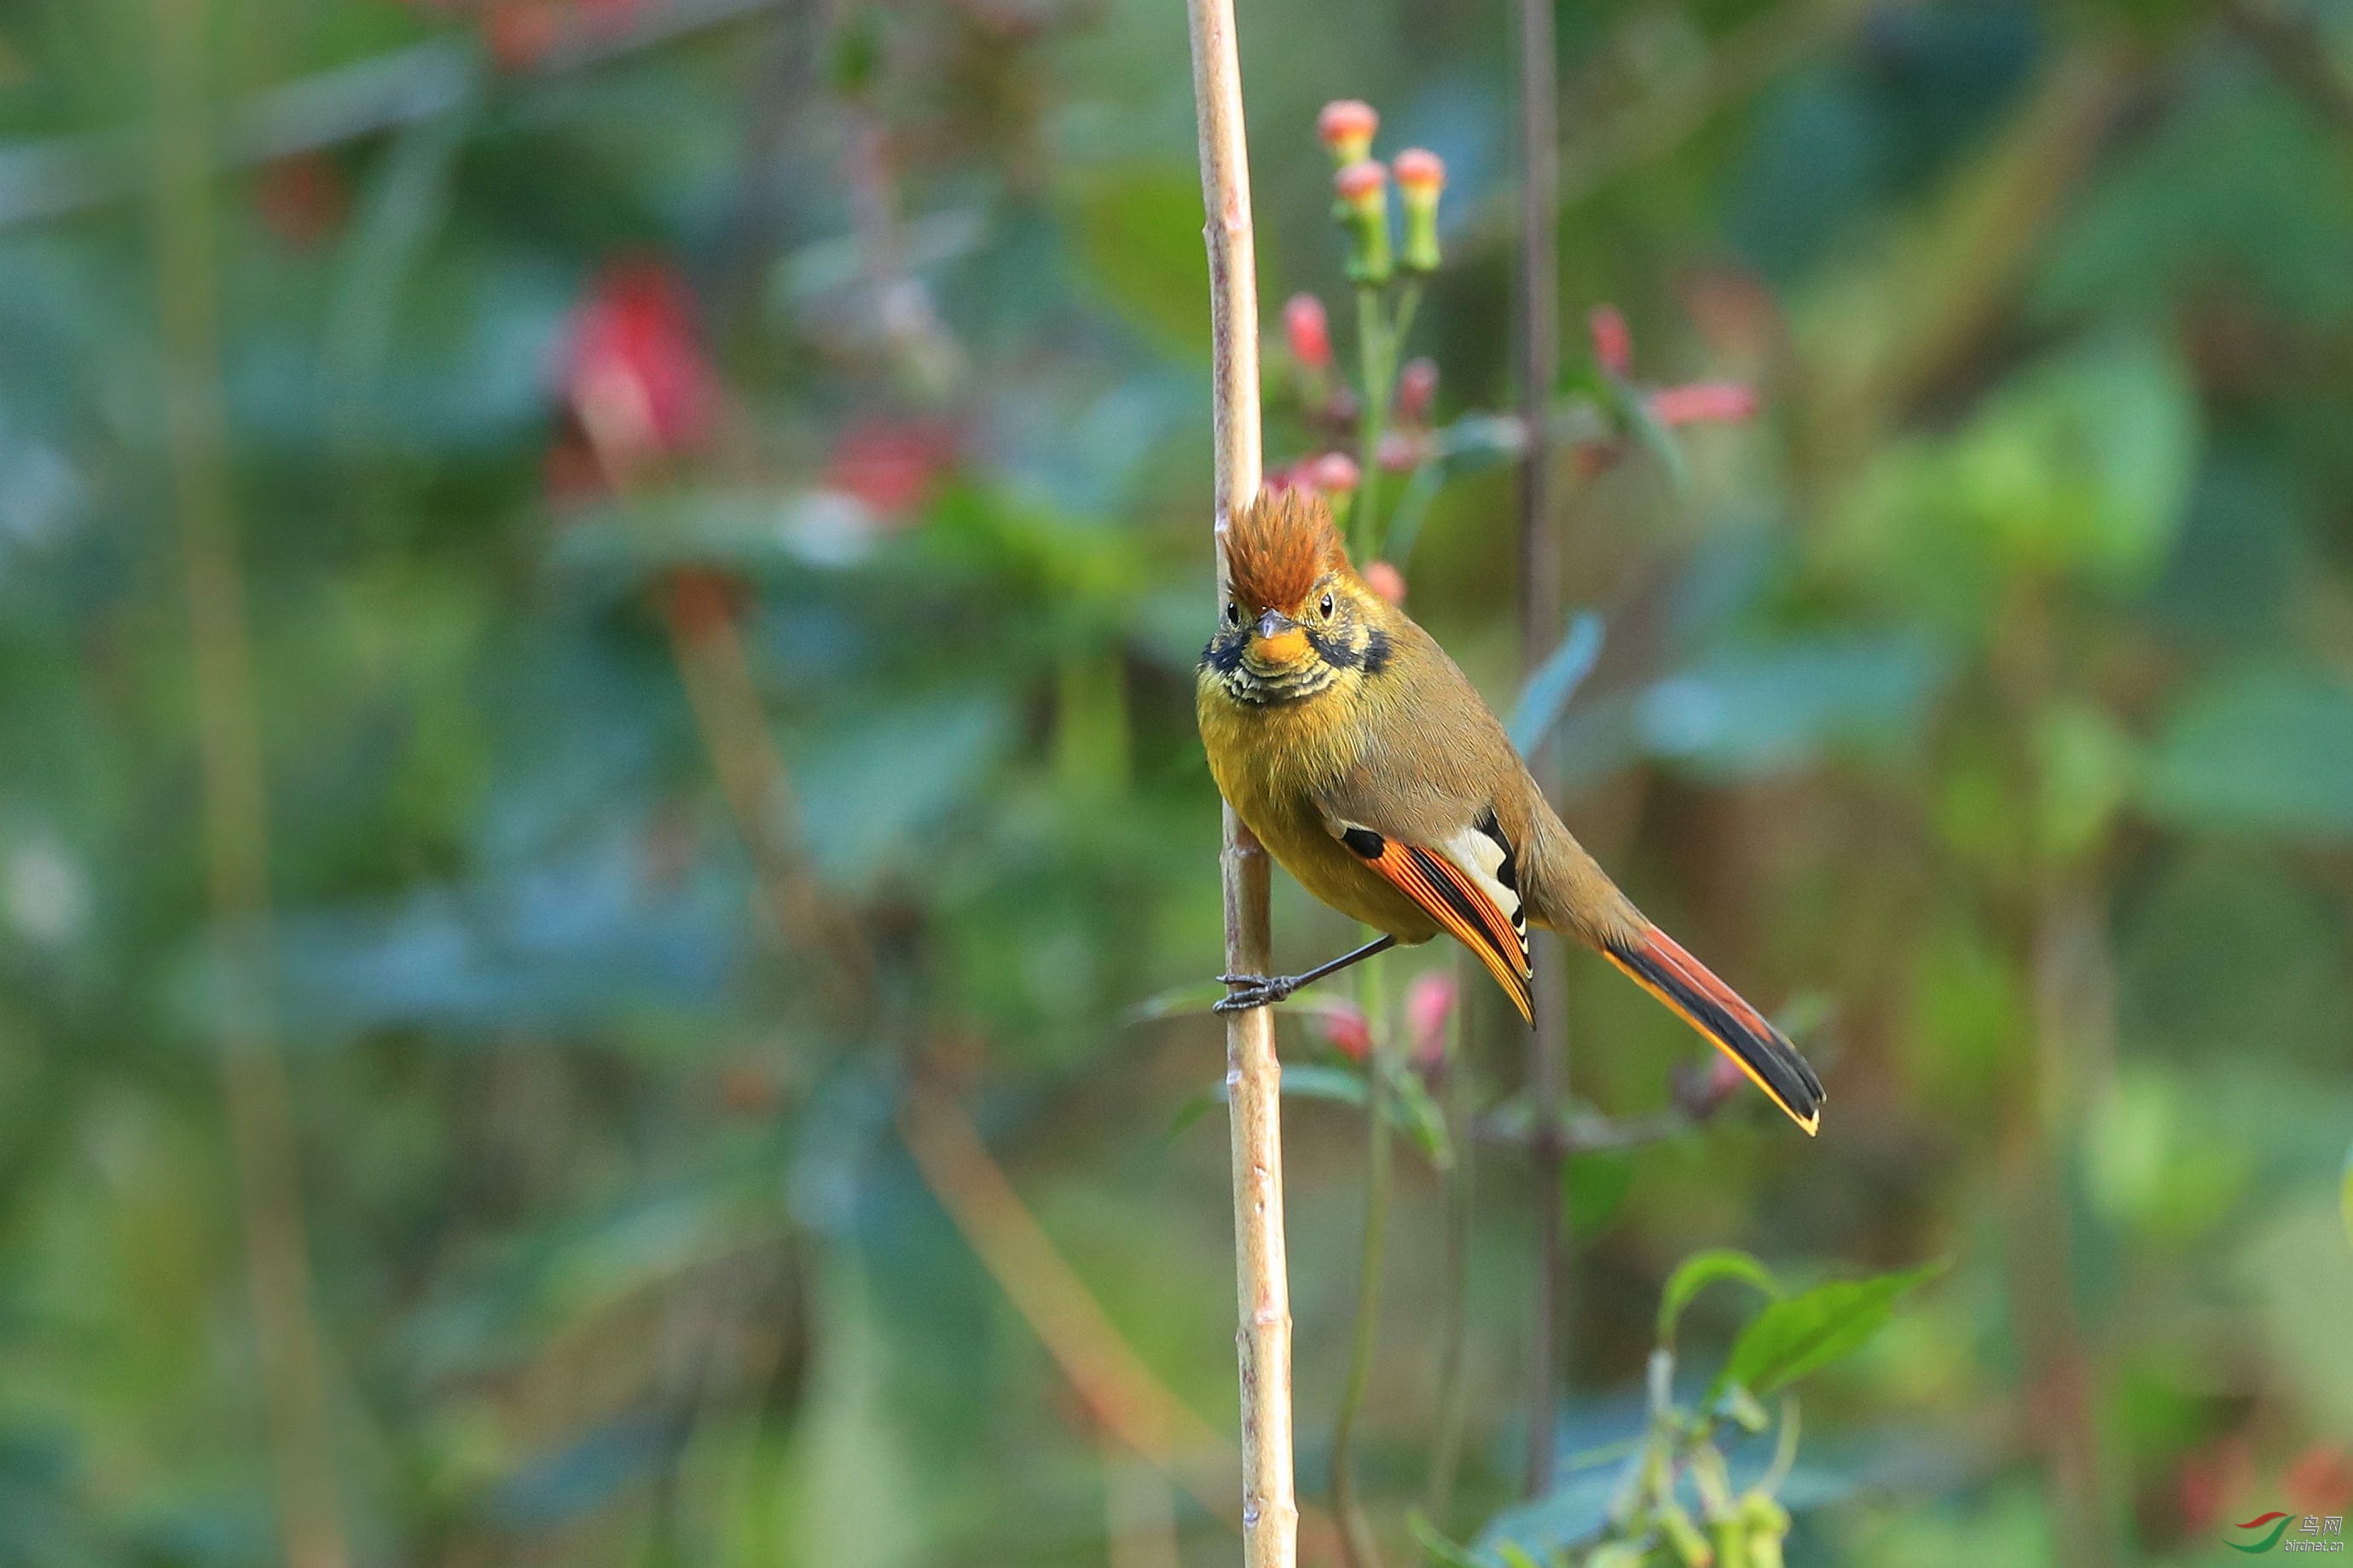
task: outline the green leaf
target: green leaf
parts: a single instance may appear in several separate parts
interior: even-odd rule
[[[1493,1568],[1462,1546],[1453,1542],[1438,1530],[1419,1510],[1409,1512],[1408,1522],[1410,1532],[1432,1568]]]
[[[1730,1386],[1737,1384],[1758,1395],[1767,1395],[1859,1349],[1888,1321],[1895,1302],[1907,1292],[1945,1269],[1941,1259],[1918,1268],[1857,1281],[1836,1281],[1772,1303],[1743,1331],[1710,1388],[1705,1403],[1712,1406]]]
[[[1602,620],[1588,611],[1577,615],[1561,641],[1525,682],[1507,729],[1512,742],[1524,756],[1532,756],[1546,738],[1599,658],[1604,634]]]
[[[1712,772],[1743,773],[1799,767],[1832,744],[1883,742],[1907,734],[1946,675],[1948,662],[1936,643],[1917,634],[1852,632],[1813,634],[1752,647],[1727,646],[1640,693],[1633,710],[1634,729],[1646,751]]]
[[[1185,1099],[1172,1117],[1166,1136],[1172,1141],[1210,1111],[1226,1103],[1228,1098],[1221,1083],[1199,1090]]]
[[[1718,1248],[1702,1251],[1686,1259],[1670,1278],[1663,1289],[1658,1317],[1658,1343],[1672,1349],[1681,1314],[1700,1291],[1715,1281],[1732,1279],[1749,1284],[1770,1299],[1779,1299],[1784,1292],[1769,1270],[1750,1254],[1736,1249]]]
[[[1610,374],[1605,379],[1607,390],[1606,404],[1639,445],[1657,461],[1672,489],[1679,494],[1690,489],[1689,465],[1672,432],[1658,419],[1645,393]]]
[[[2340,839],[2353,836],[2353,689],[2328,676],[2285,667],[2253,667],[2213,678],[2194,688],[2166,721],[2143,791],[2146,805],[2158,816],[2186,826],[2272,832]]]
[[[1366,1102],[1366,1087],[1363,1077],[1352,1067],[1313,1063],[1283,1065],[1282,1075],[1282,1093],[1287,1098],[1322,1100],[1361,1107]]]
[[[1131,1026],[1177,1016],[1207,1013],[1213,1010],[1215,1003],[1229,994],[1229,988],[1216,980],[1187,984],[1165,990],[1127,1009],[1122,1016],[1123,1025]]]
[[[1390,1093],[1388,1103],[1391,1121],[1409,1133],[1435,1170],[1451,1169],[1453,1155],[1443,1110],[1430,1094],[1420,1075],[1403,1064],[1393,1064],[1387,1068]]]
[[[1092,281],[1112,306],[1147,332],[1163,351],[1198,360],[1209,344],[1208,260],[1201,237],[1201,190],[1198,176],[1187,163],[1123,163],[1094,169],[1075,182],[1067,215]],[[1261,259],[1261,275],[1279,276]]]
[[[1485,1568],[1493,1568],[1506,1548],[1556,1552],[1586,1544],[1599,1538],[1609,1526],[1611,1510],[1620,1496],[1622,1481],[1621,1467],[1573,1474],[1544,1495],[1505,1510],[1493,1518],[1473,1542],[1474,1552],[1486,1559]]]

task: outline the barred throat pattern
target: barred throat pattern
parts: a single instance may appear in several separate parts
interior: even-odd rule
[[[1254,665],[1248,657],[1249,637],[1240,629],[1222,633],[1205,647],[1199,666],[1216,678],[1222,693],[1239,704],[1254,707],[1312,698],[1330,689],[1347,672],[1356,671],[1368,678],[1379,675],[1388,665],[1393,647],[1388,632],[1377,626],[1366,626],[1348,616],[1328,628],[1306,628],[1311,657],[1272,669]]]

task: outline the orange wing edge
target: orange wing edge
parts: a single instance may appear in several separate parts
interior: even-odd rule
[[[1494,901],[1445,856],[1353,826],[1342,831],[1343,844],[1402,891],[1480,958],[1525,1020],[1533,1025],[1532,970],[1522,937]]]

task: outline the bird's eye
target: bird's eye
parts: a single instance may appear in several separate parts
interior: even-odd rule
[[[1322,616],[1327,619],[1332,616],[1335,611],[1335,600],[1333,595],[1327,592],[1322,598],[1320,607]]]
[[[1241,612],[1238,602],[1229,601],[1226,607],[1226,619],[1229,625],[1240,626],[1241,619]]]

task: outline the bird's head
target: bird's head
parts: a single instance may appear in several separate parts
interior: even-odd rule
[[[1345,679],[1378,676],[1391,655],[1390,606],[1362,582],[1349,562],[1325,500],[1309,491],[1290,489],[1263,496],[1232,518],[1226,530],[1224,556],[1228,569],[1219,628],[1203,655],[1203,665],[1237,700],[1254,704],[1314,696]]]

